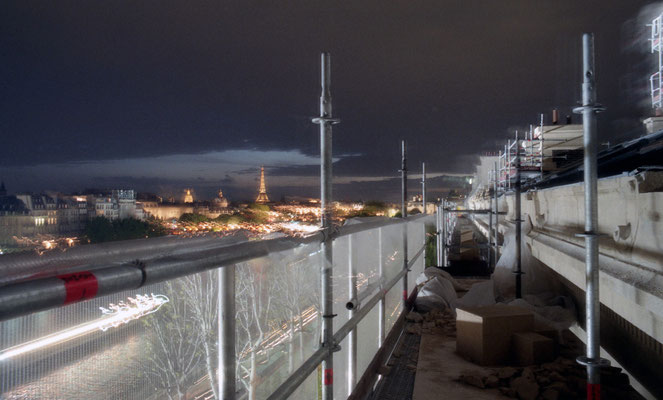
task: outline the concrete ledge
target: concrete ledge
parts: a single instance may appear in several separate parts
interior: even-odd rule
[[[600,272],[600,301],[629,322],[659,342],[663,341],[663,297],[658,292],[661,288],[656,286],[645,289],[647,277],[643,277],[643,268],[600,254],[599,258]],[[531,247],[532,255],[582,290],[585,288],[585,248],[541,232],[533,231],[524,239]],[[650,272],[652,280],[656,280],[655,273]],[[624,276],[628,271],[632,271],[630,276]]]

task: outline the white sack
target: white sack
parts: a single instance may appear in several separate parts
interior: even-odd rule
[[[437,267],[427,267],[423,273],[419,275],[416,279],[416,284],[417,286],[430,280],[433,278],[438,277],[445,279],[451,282],[455,290],[466,290],[466,288],[455,280],[449,273]]]
[[[427,312],[433,309],[448,309],[455,310],[457,298],[456,292],[451,282],[438,276],[431,279],[422,287],[417,296],[415,304],[417,310],[423,312]]]

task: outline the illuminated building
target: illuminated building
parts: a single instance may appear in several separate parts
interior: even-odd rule
[[[134,190],[112,190],[112,198],[116,200],[118,205],[118,219],[133,218],[138,218],[136,204],[136,198]]]
[[[223,194],[222,190],[218,190],[218,195],[213,201],[215,208],[227,208],[229,204],[228,200],[223,196]]]
[[[190,189],[186,189],[186,193],[184,199],[184,203],[193,203],[194,201],[193,196]]]
[[[56,194],[34,194],[24,193],[10,196],[0,196],[0,244],[14,246],[18,243],[18,239],[35,237],[39,235],[56,236],[80,233],[84,227],[88,217],[87,203],[85,198],[78,199],[73,197]]]
[[[130,189],[115,189],[110,192],[110,196],[106,195],[89,195],[87,200],[89,207],[89,217],[100,216],[113,220],[131,218],[144,219],[145,216],[141,205],[137,205],[135,191]]]
[[[267,203],[270,201],[268,197],[266,192],[266,188],[264,172],[264,166],[261,166],[261,174],[260,179],[259,194],[255,202],[258,203]]]
[[[18,194],[16,197],[23,202],[34,218],[34,226],[38,228],[38,233],[57,233],[56,225],[58,224],[58,209],[61,205],[59,201],[48,195],[44,194]]]
[[[92,209],[91,217],[97,216],[98,217],[104,217],[111,220],[119,219],[119,207],[117,201],[111,197],[92,197],[88,203]]]
[[[34,229],[33,217],[29,215],[30,212],[22,201],[15,196],[7,196],[3,183],[2,188],[3,192],[0,196],[0,245],[13,244],[13,236],[22,236],[24,231],[32,232]]]
[[[150,215],[155,218],[165,220],[179,219],[185,213],[194,213],[194,208],[192,204],[161,203],[151,202],[147,202],[142,204],[142,209],[146,215]]]

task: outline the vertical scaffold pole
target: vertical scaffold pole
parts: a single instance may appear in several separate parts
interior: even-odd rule
[[[424,215],[427,214],[426,193],[426,175],[425,162],[422,162],[422,182],[421,180],[422,188],[422,212]],[[423,240],[424,250],[422,255],[424,262],[424,269],[426,266],[426,245],[427,241],[426,234],[426,224],[424,221],[423,228],[423,234],[424,232]]]
[[[378,345],[380,348],[383,344],[385,339],[385,300],[386,292],[384,289],[379,303],[379,312],[378,335]],[[382,228],[378,228],[378,275],[381,282],[384,282],[383,259],[383,246],[382,242],[383,238],[383,233]]]
[[[218,361],[219,364],[218,369],[219,395],[224,399],[234,399],[236,395],[236,363],[235,342],[236,328],[235,323],[236,319],[235,292],[235,265],[231,265],[218,269],[218,283],[219,287],[218,304],[219,317],[218,341],[220,355]]]
[[[516,298],[522,298],[522,276],[521,243],[522,238],[521,209],[521,198],[520,151],[519,141],[516,139],[515,146],[516,150],[515,159],[515,180],[514,184],[515,206],[515,222],[516,226],[515,241],[516,266],[514,272],[516,276]]]
[[[511,141],[509,140],[507,141],[506,152],[506,158],[507,168],[506,173],[507,178],[508,188],[511,189],[511,161],[512,163],[511,154]]]
[[[424,250],[422,255],[423,259],[423,266],[424,270],[427,266],[427,262],[426,260],[427,254],[427,242],[428,244],[427,237],[427,225],[425,222],[422,224],[423,232],[423,246]]]
[[[407,218],[407,154],[406,141],[402,139],[401,148],[402,152],[401,177],[402,185],[401,208],[401,216],[405,221]],[[408,227],[406,221],[402,226],[403,264],[403,269],[407,269],[408,261],[408,250],[407,231]],[[408,275],[406,272],[403,277],[403,308],[407,309],[408,291]]]
[[[492,198],[489,197],[489,206],[488,208],[490,211],[488,215],[489,219],[488,224],[488,250],[489,254],[488,261],[488,267],[491,268],[493,264],[492,237],[493,239],[493,221],[492,202]],[[493,171],[493,174],[496,175],[498,171]],[[489,173],[489,183],[491,176]],[[492,194],[495,195],[495,193]]]
[[[531,167],[530,168],[534,166],[533,141],[533,124],[530,124],[529,137],[528,141],[527,142],[529,150],[526,154],[527,161],[527,165]]]
[[[502,151],[499,151],[498,164],[498,185],[501,186],[502,160]]]
[[[540,155],[540,177],[543,178],[544,168],[544,132],[543,134],[544,128],[544,114],[542,113],[540,117],[540,137],[539,135],[540,143],[540,150],[541,148]]]
[[[422,186],[422,212],[423,214],[427,214],[426,207],[426,175],[425,162],[422,162],[422,182],[421,180]]]
[[[322,337],[321,345],[329,351],[322,363],[323,377],[322,400],[333,400],[333,353],[336,349],[333,340],[333,314],[332,269],[333,264],[332,251],[332,176],[332,125],[341,122],[337,119],[332,118],[332,107],[330,89],[331,80],[330,57],[330,53],[321,53],[321,81],[320,116],[311,120],[320,126],[321,170],[321,224],[324,237],[322,244],[323,262],[321,274]]]
[[[347,390],[348,396],[350,396],[356,384],[357,374],[357,326],[348,333],[348,369],[347,378],[348,386]],[[356,266],[353,259],[353,235],[349,235],[348,239],[348,294],[350,299],[357,299],[357,275]],[[359,302],[357,302],[357,306],[348,311],[348,319],[353,317],[356,309],[360,307]]]
[[[442,203],[441,213],[442,225],[442,244],[441,248],[442,258],[442,262],[441,267],[447,267],[447,221],[446,204],[446,200],[443,200]]]
[[[584,33],[583,38],[583,105],[573,111],[583,114],[584,154],[585,232],[579,236],[585,237],[586,285],[586,330],[587,334],[586,347],[586,356],[578,357],[577,361],[586,366],[588,375],[587,388],[587,399],[600,399],[600,366],[610,364],[607,360],[600,358],[600,312],[599,279],[598,226],[597,171],[597,130],[596,113],[605,110],[596,103],[596,96],[594,66],[594,39],[592,33]]]
[[[443,225],[442,216],[442,211],[443,205],[441,203],[437,205],[436,222],[436,266],[441,267],[443,266],[443,262],[442,245],[443,238],[442,223]]]
[[[494,269],[499,258],[498,236],[499,234],[499,205],[498,200],[499,192],[498,176],[497,178],[497,174],[494,178],[494,191],[495,195],[494,200],[495,225],[494,243],[493,247],[495,252],[493,268]],[[497,162],[494,163],[496,169],[497,171],[498,166]]]

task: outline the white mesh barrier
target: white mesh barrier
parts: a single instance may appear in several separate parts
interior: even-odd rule
[[[111,399],[218,398],[219,360],[219,299],[223,290],[220,284],[221,269],[215,269],[132,290],[96,298],[0,322],[0,399],[58,398],[67,399]],[[311,357],[319,347],[322,326],[320,313],[321,245],[316,242],[223,268],[235,268],[235,321],[236,383],[238,395],[253,399],[266,398]],[[345,305],[355,297],[359,311],[372,299],[384,292],[384,333],[388,333],[402,312],[403,286],[397,281],[391,289],[383,286],[402,272],[404,266],[403,229],[407,230],[409,260],[418,255],[409,272],[409,292],[417,285],[416,276],[424,270],[424,253],[419,254],[425,239],[425,223],[435,221],[432,215],[398,225],[387,219],[385,225],[338,237],[333,244],[333,276],[334,328],[337,332],[351,316]],[[379,349],[380,306],[378,301],[357,325],[356,381],[360,378]],[[351,389],[347,374],[351,351],[347,335],[341,343],[341,351],[334,353],[334,390],[336,398],[346,398]],[[316,399],[322,381],[322,372],[318,369],[310,374],[290,398]]]

